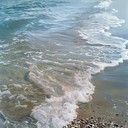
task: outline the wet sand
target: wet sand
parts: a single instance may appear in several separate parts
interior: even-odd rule
[[[79,109],[76,111],[78,112],[77,123],[73,123],[76,124],[71,126],[69,125],[68,124],[68,128],[72,127],[87,128],[92,128],[94,127],[89,125],[89,124],[93,124],[95,128],[128,128],[128,95],[127,97],[128,91],[128,82],[127,78],[128,74],[128,61],[123,62],[125,63],[119,65],[119,66],[107,68],[99,73],[94,75],[92,78],[92,83],[96,86],[95,91],[95,92],[93,95],[93,100],[89,103],[79,104]],[[83,124],[83,120],[82,122],[81,119],[84,120],[85,124],[86,125],[81,125]],[[100,119],[100,124],[96,122]],[[80,126],[78,122],[80,122],[81,126]],[[88,123],[85,122],[89,121],[88,122]]]

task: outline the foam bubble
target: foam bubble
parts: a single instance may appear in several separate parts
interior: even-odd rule
[[[67,124],[75,118],[76,118],[77,114],[75,110],[78,108],[77,103],[80,102],[89,102],[91,99],[91,95],[94,91],[94,86],[87,80],[86,75],[80,72],[74,76],[77,85],[76,89],[72,89],[72,91],[65,91],[65,93],[63,96],[59,97],[53,97],[53,95],[50,99],[46,99],[45,103],[41,104],[41,105],[34,108],[32,114],[31,114],[34,118],[38,120],[37,124],[38,128],[61,128]]]
[[[103,8],[107,9],[110,5],[112,2],[112,0],[104,0],[102,1],[96,6],[93,7],[98,8],[104,9]]]
[[[27,105],[16,105],[15,108],[27,108]]]
[[[28,98],[22,94],[21,94],[17,96],[17,99],[26,100]]]
[[[10,95],[12,93],[8,90],[0,92],[0,96],[6,95]]]
[[[21,88],[22,86],[19,84],[13,84],[13,86],[17,88]]]
[[[61,128],[70,121],[74,118],[76,117],[76,112],[75,114],[74,107],[75,109],[77,108],[75,104],[74,105],[70,103],[62,102],[62,98],[59,99],[59,102],[55,101],[54,102],[54,97],[52,101],[52,99],[44,105],[44,104],[37,107],[33,110],[32,115],[33,117],[34,115],[34,118],[38,120],[37,125],[40,128]]]

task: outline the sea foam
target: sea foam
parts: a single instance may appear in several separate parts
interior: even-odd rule
[[[93,58],[94,56],[93,63],[89,63],[93,65],[90,69],[89,67],[84,73],[84,69],[83,71],[75,72],[75,74],[73,77],[75,85],[75,86],[68,89],[63,88],[63,90],[64,94],[62,96],[58,96],[52,95],[51,98],[46,98],[45,102],[44,102],[40,105],[35,107],[32,112],[31,115],[32,116],[37,120],[37,124],[38,128],[61,128],[77,117],[76,109],[78,108],[78,103],[81,102],[88,102],[92,99],[92,95],[94,92],[95,88],[90,81],[91,79],[91,74],[94,74],[102,70],[106,67],[113,66],[115,66],[119,64],[119,62],[123,62],[123,58],[127,58],[126,47],[125,47],[127,40],[126,40],[122,38],[112,36],[112,35],[108,30],[112,27],[117,27],[122,25],[120,24],[124,23],[124,21],[117,18],[113,13],[107,12],[102,12],[94,14],[93,14],[89,16],[89,21],[88,19],[84,21],[85,25],[84,27],[84,25],[78,30],[79,36],[87,41],[86,43],[90,44],[92,49],[97,51],[94,55],[93,57],[91,49],[87,55]],[[110,0],[106,0],[101,2],[96,6],[94,6],[95,8],[106,9],[108,8],[112,1]],[[72,51],[69,53],[73,53]],[[102,50],[100,49],[103,48]]]
[[[105,8],[105,9],[109,7],[112,2],[112,0],[102,0],[102,2],[101,2],[96,6],[93,7],[97,8],[102,8],[100,9],[104,8]]]
[[[34,118],[38,120],[37,124],[38,128],[61,128],[67,124],[75,118],[77,117],[77,114],[75,110],[78,108],[77,103],[80,102],[88,102],[92,99],[91,95],[92,95],[94,91],[94,87],[89,81],[87,77],[84,73],[79,73],[74,76],[75,78],[76,83],[79,88],[78,89],[74,89],[71,91],[65,91],[65,94],[61,97],[56,97],[52,96],[50,99],[46,99],[45,103],[42,103],[41,105],[34,108],[32,114],[31,114]]]

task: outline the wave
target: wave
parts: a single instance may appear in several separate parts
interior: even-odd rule
[[[61,90],[55,90],[56,85],[52,86],[51,87],[49,83],[48,85],[43,81],[44,79],[43,77],[38,79],[37,80],[39,84],[39,79],[40,81],[40,85],[38,84],[40,88],[43,87],[43,89],[45,88],[45,92],[52,95],[51,98],[48,98],[44,101],[46,102],[41,104],[41,105],[34,108],[32,114],[31,114],[34,118],[38,120],[37,126],[40,128],[49,128],[53,127],[60,128],[64,126],[71,121],[77,116],[77,113],[75,111],[78,107],[76,104],[79,102],[89,102],[91,99],[91,95],[94,91],[94,87],[89,81],[86,75],[86,74],[80,72],[76,74],[75,73],[74,79],[75,81],[73,82],[77,85],[75,87],[70,85],[66,85],[67,83],[68,82],[62,83],[63,82],[57,83],[60,81],[55,80],[49,80],[50,83],[54,82],[53,81],[57,84],[62,87],[63,96],[58,96]],[[46,82],[46,78],[45,77],[45,82]],[[58,91],[58,95],[56,94]],[[49,75],[48,77],[50,77]],[[53,77],[51,78],[53,79]],[[34,80],[33,78],[32,80]],[[37,83],[36,84],[37,86]]]
[[[60,82],[59,81],[58,79],[60,74],[56,75],[58,73],[54,72],[56,77],[51,76],[51,73],[48,73],[45,71],[41,72],[37,72],[41,74],[40,75],[36,73],[34,79],[39,82],[40,80],[40,84],[38,84],[41,88],[47,88],[43,86],[47,86],[49,90],[49,84],[50,86],[50,90],[46,91],[52,95],[51,98],[46,98],[45,103],[43,103],[39,106],[35,107],[31,115],[38,121],[37,124],[38,128],[61,128],[77,117],[77,114],[75,110],[78,108],[78,103],[81,102],[88,102],[92,99],[92,95],[94,92],[95,87],[91,84],[90,80],[91,78],[91,74],[94,74],[104,69],[105,67],[118,65],[120,63],[118,62],[123,62],[123,59],[127,59],[126,47],[127,41],[127,40],[118,37],[112,36],[112,33],[108,32],[109,28],[121,26],[122,23],[124,23],[124,20],[121,20],[114,16],[114,12],[110,13],[111,12],[106,10],[112,2],[111,0],[105,0],[107,1],[102,1],[96,6],[93,7],[95,8],[102,9],[102,11],[94,14],[88,15],[90,16],[86,19],[82,21],[82,27],[79,28],[78,32],[80,37],[86,40],[84,46],[85,44],[84,50],[87,61],[89,58],[89,60],[88,64],[87,62],[82,64],[82,70],[80,71],[74,71],[74,72],[71,78],[73,82],[73,85],[69,85],[72,83],[66,83],[65,79]],[[61,86],[61,88],[58,92],[62,91],[61,95],[60,93],[57,94],[56,87],[58,88],[58,86]],[[86,45],[86,44],[92,44],[85,49]],[[56,83],[57,85],[53,84],[52,86],[51,83]],[[64,76],[60,77],[63,78]],[[47,82],[50,81],[50,83]],[[52,68],[50,71],[51,72]],[[44,76],[47,75],[49,76]]]

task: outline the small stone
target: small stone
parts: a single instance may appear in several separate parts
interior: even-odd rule
[[[118,127],[119,125],[118,124],[114,124],[114,127]]]
[[[120,128],[123,128],[123,125],[120,125]]]
[[[73,121],[70,123],[73,125],[76,123]]]
[[[75,125],[74,128],[79,128],[79,125]]]
[[[86,118],[87,121],[90,119]]]
[[[67,126],[68,128],[72,128],[71,125],[72,124],[68,124]]]
[[[93,117],[89,118],[92,119],[93,119]]]
[[[101,120],[101,117],[98,117],[98,120]]]
[[[119,116],[119,113],[114,114],[117,116]]]

